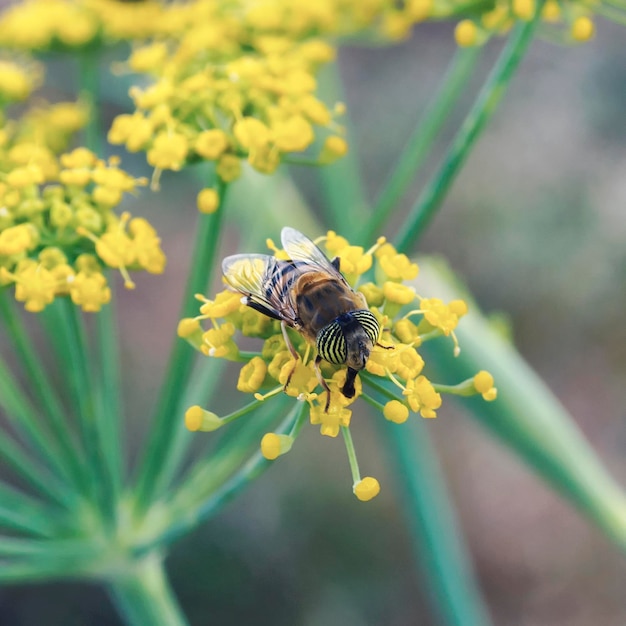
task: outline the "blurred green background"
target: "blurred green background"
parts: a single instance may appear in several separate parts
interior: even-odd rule
[[[475,150],[418,251],[443,255],[468,285],[483,309],[508,316],[518,348],[564,403],[618,481],[625,485],[626,327],[623,322],[626,299],[626,53],[623,27],[599,22],[596,40],[570,49],[535,41],[500,109]],[[353,413],[353,432],[363,473],[379,477],[383,493],[368,505],[353,498],[343,441],[320,437],[315,427],[306,428],[292,451],[219,515],[176,545],[168,562],[169,576],[193,625],[405,626],[441,624],[430,604],[427,575],[417,570],[386,451],[379,445],[376,418],[362,402]],[[447,398],[437,420],[429,422],[484,595],[496,626],[614,626],[626,624],[626,563],[620,553],[601,535],[464,414],[462,406]],[[196,216],[197,172],[164,175],[160,193],[146,192],[126,205],[134,214],[149,217],[161,233],[169,264],[164,276],[142,275],[134,292],[117,289],[128,416],[126,426],[131,454],[143,436],[176,326]],[[339,65],[354,133],[351,149],[360,161],[368,198],[375,198],[390,167],[439,82],[454,49],[451,24],[420,25],[409,42],[390,48],[343,47]],[[121,624],[104,591],[95,586],[66,582],[0,588],[0,624],[8,626]],[[44,96],[53,100],[71,99],[75,91],[70,60],[52,58]],[[108,121],[124,110],[128,81],[102,73],[103,103]],[[238,250],[239,230],[268,228],[259,235],[278,238],[279,229],[252,218],[228,223],[222,246],[224,255]],[[293,172],[301,193],[319,215],[324,214],[318,172],[301,168]],[[491,44],[466,100],[467,105],[502,44]],[[276,194],[275,203],[286,224],[305,229],[290,218],[291,191]],[[124,167],[137,175],[151,175],[141,155],[124,155]],[[450,127],[432,157],[431,172],[455,128]],[[407,210],[424,181],[420,176],[398,213]],[[239,405],[240,399],[221,399],[217,408]],[[254,199],[245,210],[254,212]]]

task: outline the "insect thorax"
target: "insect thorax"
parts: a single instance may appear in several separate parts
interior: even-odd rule
[[[300,277],[294,289],[295,303],[303,328],[307,329],[315,338],[324,327],[331,323],[341,315],[363,308],[362,294],[357,294],[344,284],[323,274],[310,273]]]

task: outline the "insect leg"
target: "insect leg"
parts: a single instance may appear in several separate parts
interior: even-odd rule
[[[288,336],[286,329],[286,325],[283,320],[281,323],[281,329],[284,340],[289,351],[291,355],[294,359],[294,364],[287,378],[286,382],[284,386],[284,392],[288,387],[292,376],[295,371],[297,363],[299,356],[297,352],[293,346]]]
[[[321,356],[317,355],[314,364],[314,369],[319,382],[324,389],[327,393],[327,397],[326,401],[325,412],[328,413],[330,402],[330,395],[331,391],[328,385],[323,377],[320,369],[319,364],[322,360]]]

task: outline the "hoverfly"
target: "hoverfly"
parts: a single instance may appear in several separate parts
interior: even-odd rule
[[[244,295],[242,302],[265,315],[280,321],[284,339],[294,359],[299,358],[288,337],[285,326],[293,328],[316,347],[315,372],[320,383],[327,392],[326,412],[330,402],[330,390],[319,369],[320,361],[325,360],[335,365],[347,364],[347,374],[345,383],[341,390],[344,396],[351,399],[355,394],[355,379],[358,372],[364,368],[380,333],[380,326],[375,316],[369,311],[364,295],[354,291],[339,270],[340,259],[329,260],[313,241],[293,228],[285,227],[281,233],[281,243],[290,260],[283,260],[264,254],[239,254],[226,257],[221,265],[226,282],[233,288]],[[290,375],[284,388],[289,385]]]

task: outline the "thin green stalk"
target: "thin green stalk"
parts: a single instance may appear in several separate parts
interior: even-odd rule
[[[183,425],[181,402],[191,376],[195,352],[186,342],[176,337],[166,370],[146,451],[139,468],[139,473],[136,491],[136,512],[139,516],[146,510],[154,494],[163,491],[178,469],[189,436]],[[220,185],[218,190],[221,198],[221,205],[215,213],[200,216],[191,260],[191,266],[181,308],[181,317],[189,317],[197,314],[198,306],[194,294],[205,292],[212,276],[216,261],[224,211],[225,185]]]
[[[46,434],[40,427],[37,413],[21,390],[5,362],[0,358],[0,406],[17,432],[49,467],[53,469],[54,474],[48,474],[50,488],[43,491],[66,503],[76,499],[70,493],[65,485],[58,480],[58,476],[63,476],[67,469],[63,464],[60,457],[60,451],[55,442],[50,441]],[[16,461],[20,458],[26,465],[23,473],[33,468],[33,475],[46,474],[42,469],[35,470],[34,463],[14,447],[7,435],[0,437],[0,448]],[[44,478],[43,485],[47,482]]]
[[[360,472],[356,455],[356,453],[349,427],[342,426],[341,429],[342,434],[346,448],[348,458],[353,482],[353,486],[357,485],[361,480]]]
[[[99,362],[99,375],[95,381],[96,398],[99,408],[97,419],[103,448],[103,453],[111,480],[111,494],[113,498],[118,498],[121,489],[123,470],[124,444],[125,439],[121,434],[123,413],[121,399],[119,363],[118,332],[115,318],[114,299],[96,315],[96,324],[97,354]]]
[[[472,376],[481,368],[493,374],[499,395],[495,401],[486,402],[480,396],[463,399],[463,406],[469,408],[473,417],[515,452],[536,472],[591,520],[626,552],[626,492],[610,475],[567,411],[520,355],[510,341],[499,334],[474,306],[470,306],[470,312],[463,318],[456,331],[462,350],[458,357],[454,357],[448,345],[431,341],[420,348],[428,356],[430,365],[452,379],[462,380]],[[420,264],[420,288],[426,294],[435,293],[445,301],[465,295],[464,290],[445,267],[433,260],[421,259]]]
[[[95,387],[97,396],[98,416],[97,416],[104,456],[111,479],[111,496],[117,498],[121,488],[123,469],[123,449],[124,439],[121,435],[122,414],[121,397],[121,384],[119,370],[120,359],[119,354],[118,333],[115,316],[115,300],[114,299],[95,316],[97,348],[96,354],[99,369]],[[88,102],[90,113],[85,129],[85,146],[97,154],[103,157],[102,126],[99,83],[100,57],[97,50],[88,50],[79,55],[79,78],[81,97]]]
[[[71,431],[67,415],[44,369],[30,337],[24,326],[21,316],[17,313],[15,305],[2,293],[0,297],[0,314],[8,331],[8,335],[12,342],[30,380],[32,390],[39,398],[43,412],[41,416],[48,423],[59,451],[58,460],[66,466],[64,472],[83,493],[86,487],[83,465],[85,460],[80,458],[76,442]]]
[[[184,626],[188,623],[179,606],[165,574],[162,559],[159,555],[152,554],[142,560],[135,563],[126,568],[109,581],[108,585],[110,594],[113,601],[129,626]]]
[[[356,155],[359,152],[352,147],[348,154],[332,164],[318,167],[317,171],[325,199],[324,203],[326,222],[334,227],[342,233],[354,232],[356,224],[360,224],[370,212],[361,179],[360,168]],[[319,75],[320,89],[324,100],[329,103],[333,103],[344,100],[343,88],[338,63],[333,63],[323,68]],[[352,131],[349,118],[347,116],[339,121],[346,129],[350,145],[354,140],[354,135]]]
[[[511,79],[530,43],[537,24],[543,3],[539,2],[537,7],[536,18],[530,22],[520,22],[515,28],[476,100],[447,152],[439,169],[422,193],[408,215],[395,242],[397,249],[403,252],[408,252],[421,235],[439,207],[476,141],[497,108]]]
[[[0,439],[0,459],[22,479],[41,494],[64,506],[71,506],[74,502],[74,496],[67,490],[66,485],[62,483],[45,468],[29,456],[11,439],[4,434]],[[0,384],[0,394],[2,393]]]
[[[95,578],[97,574],[94,570],[92,559],[84,562],[76,560],[69,563],[64,561],[44,563],[37,557],[30,558],[0,559],[0,584],[9,584],[32,583],[37,581],[69,579],[79,579],[83,581],[90,577]]]
[[[458,48],[444,77],[439,91],[425,113],[422,121],[416,127],[397,161],[376,202],[372,215],[361,230],[363,234],[359,239],[366,244],[374,240],[383,230],[398,202],[413,180],[431,150],[435,140],[459,99],[467,82],[471,76],[482,51],[482,47]]]
[[[447,626],[485,626],[491,624],[488,612],[473,576],[470,559],[461,539],[452,504],[449,499],[438,461],[429,438],[426,424],[416,417],[400,426],[381,423],[380,431],[386,442],[390,460],[400,483],[401,495],[413,539],[416,556],[427,575],[436,608]]]
[[[82,540],[65,540],[56,538],[52,540],[40,539],[24,539],[12,537],[0,537],[0,557],[35,557],[43,561],[66,561],[70,559],[81,558],[87,555],[94,555],[102,548]]]
[[[173,542],[188,532],[200,523],[214,514],[243,490],[251,484],[267,469],[274,463],[264,458],[258,449],[231,478],[225,481],[220,481],[220,486],[207,497],[199,502],[184,508],[176,508],[177,515],[172,520],[168,528],[158,536],[135,548],[135,555],[141,555],[151,551],[158,546],[164,546]],[[308,404],[299,402],[274,432],[278,434],[287,434],[301,418],[302,413],[308,411]]]
[[[70,373],[79,412],[79,422],[82,430],[83,444],[89,463],[96,490],[97,503],[105,519],[111,524],[116,516],[113,483],[109,467],[104,456],[103,434],[96,410],[98,400],[94,388],[93,372],[87,354],[89,347],[81,313],[69,299],[63,302],[65,308],[68,338],[67,348],[72,363]]]
[[[49,506],[20,491],[0,482],[0,527],[37,536],[52,536],[57,526],[57,508]]]

